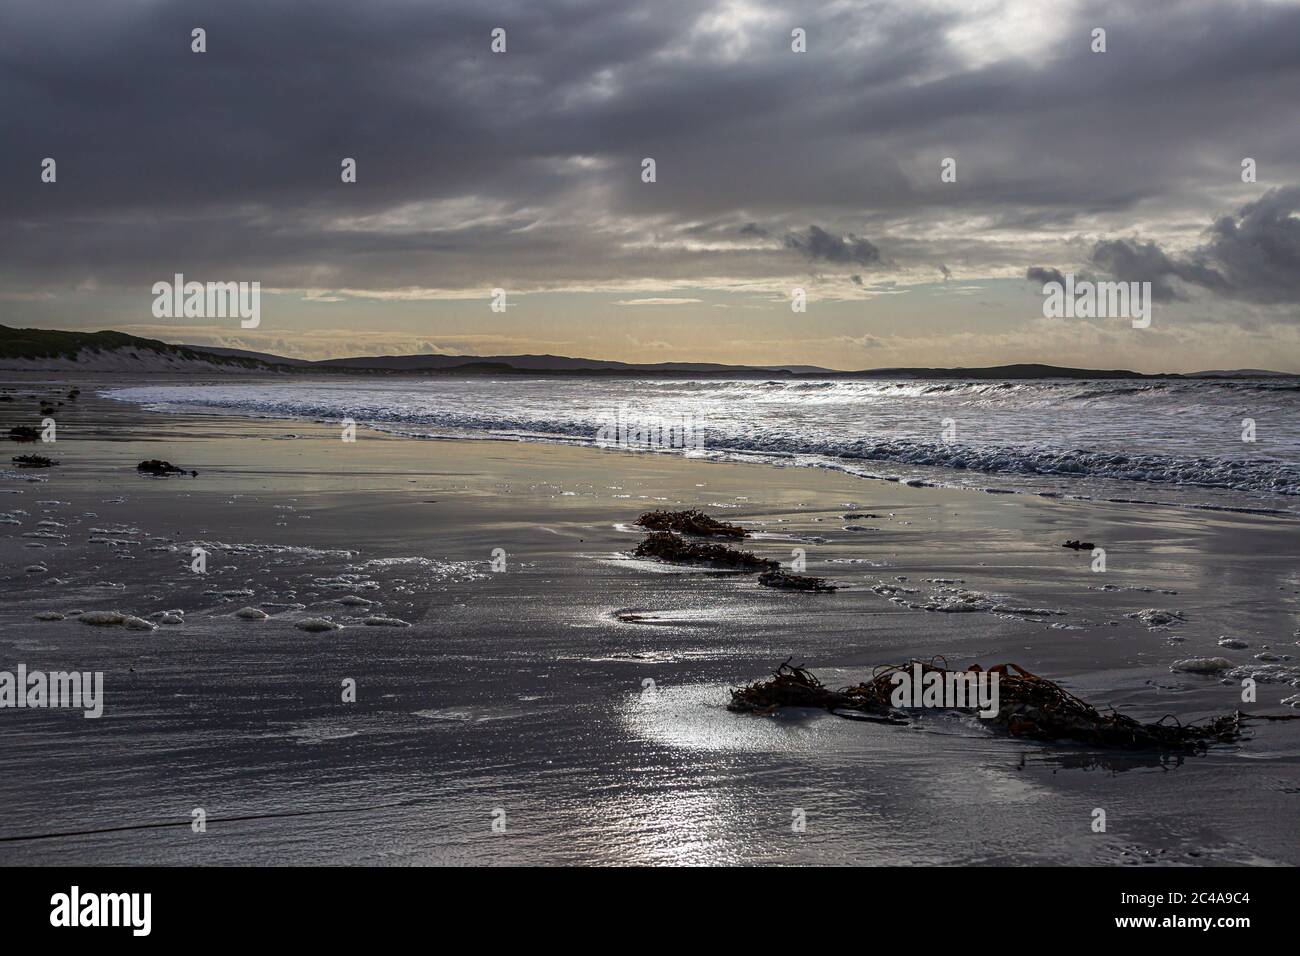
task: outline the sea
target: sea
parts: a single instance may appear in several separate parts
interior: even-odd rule
[[[205,412],[355,424],[405,436],[434,439],[488,439],[592,444],[620,451],[643,451],[836,469],[862,478],[983,490],[1243,511],[1294,513],[1300,508],[1300,382],[1294,379],[1094,380],[739,380],[548,377],[469,377],[385,380],[352,376],[335,380],[295,380],[278,383],[144,386],[112,389],[105,396],[162,411]]]

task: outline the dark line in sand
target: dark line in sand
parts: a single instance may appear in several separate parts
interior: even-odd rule
[[[0,836],[0,843],[20,842],[112,833],[185,826],[191,826],[191,819],[171,822],[158,822],[92,829],[12,836]],[[295,811],[206,818],[208,823],[242,822],[272,819],[363,812],[373,810],[399,807],[409,804],[400,802],[361,807]]]

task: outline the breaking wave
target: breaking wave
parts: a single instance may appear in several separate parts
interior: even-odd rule
[[[347,381],[120,388],[104,393],[109,397],[170,411],[208,409],[262,417],[339,421],[345,418],[390,432],[417,437],[480,437],[594,443],[599,429],[621,415],[626,420],[690,421],[703,441],[695,456],[762,458],[781,463],[841,468],[864,476],[971,486],[973,474],[997,478],[994,486],[1033,491],[1078,491],[1070,484],[1093,479],[1160,487],[1211,489],[1240,495],[1288,499],[1300,494],[1300,390],[1289,380],[1070,381],[595,380],[580,378],[435,379],[374,382],[360,377]],[[864,463],[897,466],[899,474],[864,471]]]

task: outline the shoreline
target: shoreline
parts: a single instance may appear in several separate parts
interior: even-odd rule
[[[1098,501],[1102,503],[1276,516],[1294,520],[1300,519],[1300,504],[1292,504],[1296,497],[1279,492],[1267,494],[1194,481],[1175,481],[1061,471],[982,467],[962,462],[955,467],[906,459],[728,445],[722,444],[692,452],[691,459],[765,464],[776,467],[825,468],[862,480],[898,483],[914,487],[938,487],[993,494],[1019,494],[1079,501]],[[496,428],[480,430],[444,427],[443,432],[423,430],[414,422],[371,420],[357,423],[395,437],[436,440],[493,440],[550,443],[606,450],[590,430],[545,432],[521,427],[517,429]],[[299,414],[220,404],[188,406],[133,397],[112,397],[113,401],[130,403],[155,414],[237,416],[242,418],[336,424],[342,420],[315,412]],[[681,449],[615,448],[624,451],[681,454]],[[1014,457],[1030,454],[1022,449],[993,449]],[[333,381],[322,380],[303,384],[337,385]],[[256,386],[265,382],[239,383]]]
[[[1238,691],[1211,677],[1169,671],[1178,658],[1224,655],[1243,667],[1266,645],[1279,657],[1296,649],[1296,547],[1289,519],[1132,506],[869,482],[833,471],[606,451],[549,443],[405,439],[359,428],[356,444],[340,443],[337,429],[303,421],[156,413],[89,396],[62,415],[57,467],[43,483],[3,481],[0,510],[21,523],[0,526],[5,581],[0,638],[9,662],[104,670],[107,705],[99,722],[54,711],[11,712],[0,796],[13,811],[2,837],[180,817],[212,802],[212,817],[361,807],[347,825],[249,820],[197,844],[185,830],[0,844],[0,860],[19,863],[70,861],[269,862],[288,847],[292,861],[561,862],[585,855],[598,862],[1171,862],[1300,862],[1289,788],[1300,785],[1300,745],[1294,732],[1267,726],[1241,744],[1178,760],[1029,745],[938,718],[919,730],[871,729],[826,716],[759,718],[727,713],[728,689],[762,677],[791,654],[831,685],[863,679],[876,664],[941,654],[955,664],[1015,662],[1094,703],[1153,720],[1171,711],[1186,719],[1235,709]],[[627,557],[642,535],[629,527],[641,511],[690,506],[756,530],[742,546],[787,564],[801,547],[810,573],[842,585],[836,594],[796,594],[759,587],[750,576],[656,566]],[[174,607],[185,621],[146,632],[31,619],[37,611],[119,610],[147,618]],[[1127,809],[1112,838],[1088,831],[1099,782],[1111,802]],[[150,480],[134,474],[135,461],[163,457],[200,475]],[[520,840],[492,842],[490,810],[499,804],[520,817]],[[969,841],[985,826],[1026,833],[1024,846],[993,849]],[[1088,557],[1060,547],[1068,536],[1107,547],[1109,570],[1092,574]],[[206,581],[188,572],[190,545],[215,542]],[[789,806],[808,807],[811,839],[789,842]],[[1258,711],[1274,710],[1295,688],[1261,681]],[[412,626],[371,626],[339,596],[371,600],[363,615],[394,617]],[[1152,627],[1129,616],[1152,608],[1178,612],[1184,622]],[[67,779],[67,799],[52,811],[37,780]],[[315,635],[293,626],[307,616],[332,617],[343,629]],[[1188,802],[1179,834],[1163,824],[1162,801]],[[231,617],[243,605],[289,605],[256,622]],[[932,825],[938,812],[949,831],[900,839],[896,827]],[[691,813],[714,779],[726,808]],[[349,675],[358,681],[358,701],[342,705],[335,689]],[[1220,634],[1240,636],[1249,650],[1219,648]],[[23,538],[45,520],[60,538]],[[975,607],[934,609],[967,592]],[[1251,815],[1225,809],[1249,791]],[[939,780],[957,802],[919,784]],[[506,571],[491,570],[495,549],[505,552]],[[48,572],[25,573],[38,552]]]

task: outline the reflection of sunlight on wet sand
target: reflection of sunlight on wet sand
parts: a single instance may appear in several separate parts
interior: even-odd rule
[[[642,769],[645,782],[614,798],[602,808],[602,840],[607,840],[632,862],[689,865],[737,863],[752,859],[756,846],[754,799],[761,796],[739,782],[710,784],[707,777],[683,774],[675,759],[668,767]],[[808,731],[821,722],[818,718],[788,720],[744,719],[727,711],[721,702],[729,699],[728,688],[718,685],[695,685],[642,692],[627,699],[617,716],[631,736],[689,754],[724,751],[752,753],[815,750]],[[804,743],[790,744],[803,737]]]
[[[843,719],[817,709],[786,708],[769,717],[734,713],[726,709],[731,687],[724,685],[690,685],[682,687],[657,687],[654,693],[629,700],[620,716],[631,736],[687,751],[722,751],[806,755],[816,760],[830,754],[857,755],[879,759],[931,751],[946,738],[963,737],[962,747],[968,752],[1018,759],[1020,745],[988,736],[974,720],[944,713],[915,720],[913,726],[889,727]]]
[[[788,711],[772,718],[736,714],[728,711],[724,703],[730,699],[729,687],[721,685],[690,685],[683,687],[658,687],[653,692],[629,699],[620,716],[629,734],[658,744],[692,752],[714,751],[817,754],[840,749],[838,729],[827,725],[841,723],[838,719],[816,711]]]
[[[1033,806],[1048,792],[1015,769],[1019,745],[982,739],[957,720],[926,730],[854,723],[814,711],[788,711],[774,718],[735,714],[725,709],[729,689],[721,684],[663,688],[626,699],[618,716],[630,735],[670,751],[662,766],[643,770],[645,783],[610,799],[602,811],[602,838],[617,854],[629,854],[639,862],[712,863],[780,859],[792,862],[912,863],[951,860],[951,854],[929,845],[951,839],[949,831],[933,829],[934,821],[972,834],[985,822],[982,807],[1013,802]],[[809,831],[791,843],[787,815],[792,807],[807,807]],[[714,768],[706,774],[684,772],[703,765]],[[899,826],[911,835],[900,839]]]
[[[674,564],[651,558],[638,558],[622,552],[612,552],[606,554],[586,555],[595,559],[598,563],[638,572],[671,575],[703,575],[717,577],[745,578],[750,572],[740,569],[715,567],[710,565]]]
[[[597,838],[602,845],[615,850],[621,864],[717,865],[742,862],[754,841],[752,819],[744,811],[742,794],[724,787],[663,788],[654,784],[602,802],[593,817],[599,821]]]

